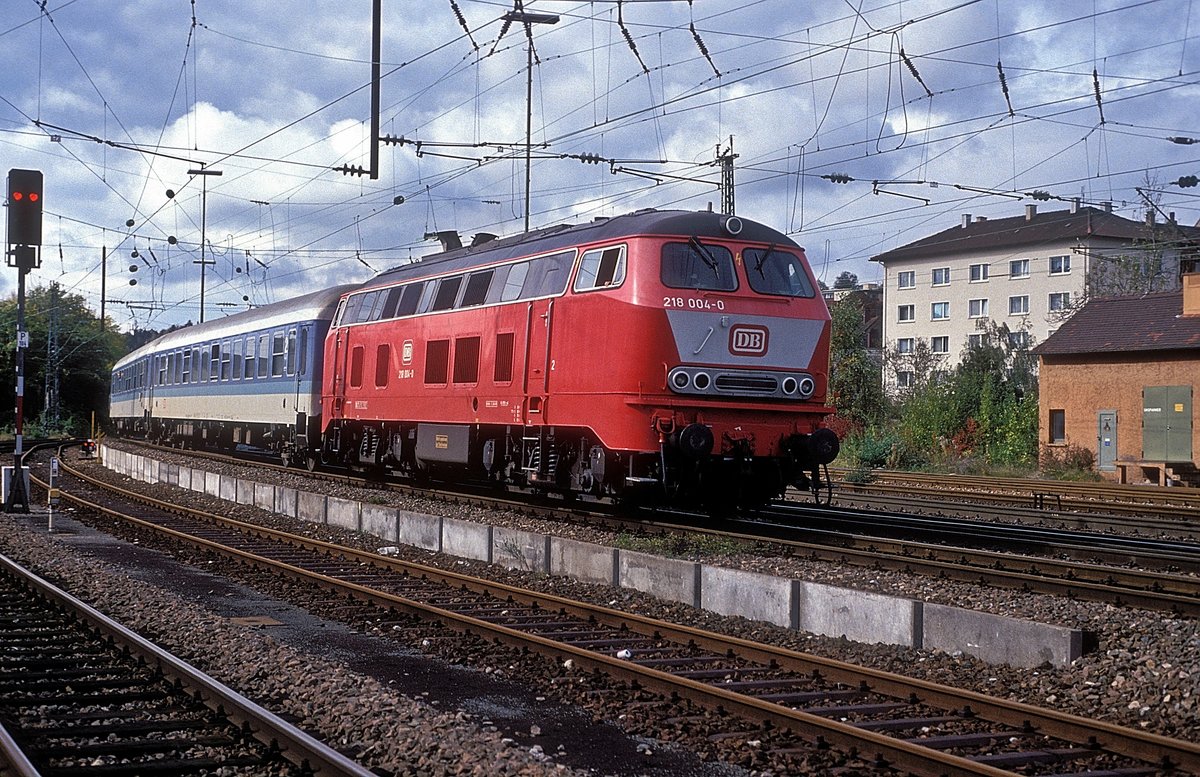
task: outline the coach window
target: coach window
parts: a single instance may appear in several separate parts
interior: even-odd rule
[[[717,245],[705,245],[694,239],[685,243],[672,242],[663,245],[661,261],[661,281],[666,287],[698,290],[733,291],[737,289],[737,283],[732,256],[728,249]]]
[[[743,254],[743,260],[749,283],[752,289],[760,294],[764,294],[811,298],[815,293],[801,260],[798,256],[788,251],[768,247],[767,249],[755,248],[746,248]]]
[[[357,311],[356,320],[359,323],[372,321],[375,307],[379,300],[380,294],[376,291],[372,291],[361,295],[361,301]]]
[[[245,379],[251,379],[254,377],[255,355],[255,338],[251,336],[245,339],[244,354],[244,370],[243,374]]]
[[[349,383],[351,388],[361,388],[362,384],[364,353],[364,346],[355,346],[351,349],[350,362],[350,370]]]
[[[433,303],[432,310],[436,311],[447,310],[454,307],[463,278],[459,276],[442,278],[438,284],[436,294]]]
[[[231,345],[229,341],[225,341],[221,343],[221,380],[228,380],[232,378],[232,360]]]
[[[363,298],[363,294],[355,294],[347,298],[344,303],[339,324],[344,325],[351,324],[356,322],[359,308]]]
[[[484,304],[490,287],[494,272],[492,269],[473,273],[468,276],[466,285],[459,307],[470,307]]]
[[[408,284],[403,287],[399,301],[393,314],[397,317],[407,316],[415,314],[422,296],[422,292],[426,284],[422,280],[414,283]]]
[[[585,252],[581,260],[579,272],[574,285],[574,290],[578,292],[618,286],[623,282],[625,275],[625,245]]]
[[[284,332],[280,331],[274,333],[272,339],[271,366],[271,375],[274,377],[282,377],[284,373],[286,353],[285,338]]]
[[[449,340],[432,340],[427,343],[426,350],[424,384],[446,384],[449,356]]]
[[[395,318],[397,315],[396,311],[402,295],[403,287],[399,286],[395,286],[380,294],[387,294],[379,313],[374,317],[378,320]]]
[[[290,329],[287,336],[286,355],[286,374],[293,377],[296,373],[296,356],[297,334],[295,329]]]
[[[308,363],[309,331],[307,327],[300,329],[298,350],[299,366],[299,375],[308,375]]]
[[[499,301],[511,301],[519,298],[530,267],[529,262],[522,262],[517,264],[509,266],[506,273]]]
[[[258,355],[257,378],[267,378],[270,374],[270,336],[262,333],[259,337],[257,352],[258,350]]]
[[[391,368],[390,367],[390,361],[391,347],[389,343],[382,343],[377,346],[375,369],[375,386],[378,388],[384,388],[388,385]]]
[[[572,250],[533,259],[529,264],[529,270],[521,291],[520,298],[526,299],[560,294],[565,291],[571,269],[576,253]]]
[[[154,356],[157,376],[157,385],[165,385],[166,373],[165,356]]]

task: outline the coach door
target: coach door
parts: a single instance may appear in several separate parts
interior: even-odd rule
[[[550,384],[550,374],[555,367],[550,348],[554,303],[554,298],[528,301],[524,366],[524,422],[528,425],[548,424],[546,417]]]
[[[347,364],[349,349],[349,335],[351,330],[346,327],[340,327],[336,330],[335,343],[332,363],[325,368],[331,372],[332,382],[331,420],[340,419],[344,417],[343,407],[345,399],[346,389]]]

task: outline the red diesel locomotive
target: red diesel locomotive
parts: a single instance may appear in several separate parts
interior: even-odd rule
[[[782,233],[749,220],[707,212],[647,210],[579,225],[551,227],[505,239],[483,234],[463,248],[454,233],[439,233],[447,250],[384,273],[343,296],[325,343],[320,461],[330,465],[380,468],[440,478],[466,476],[573,496],[580,494],[709,506],[761,504],[791,485],[816,492],[822,486],[819,470],[837,455],[838,438],[821,424],[826,414],[830,316],[801,248]]]

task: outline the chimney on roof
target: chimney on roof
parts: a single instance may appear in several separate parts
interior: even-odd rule
[[[971,220],[971,214],[965,212],[962,216],[961,224],[962,228],[966,228],[970,226]]]
[[[1077,198],[1072,198],[1070,208],[1070,213],[1075,215],[1078,211],[1080,206],[1080,198],[1076,197]]]
[[[1168,213],[1168,223],[1172,224],[1172,225],[1176,224],[1176,212],[1172,211]]]
[[[1107,213],[1112,213],[1113,208],[1113,204],[1111,201],[1107,201],[1102,203],[1104,211]]]
[[[1156,223],[1156,212],[1151,208],[1146,211],[1145,218],[1145,222],[1147,226],[1154,226]]]
[[[985,216],[976,216],[975,219],[976,223],[981,223],[987,221],[987,217]]]
[[[1183,296],[1182,315],[1189,317],[1200,317],[1200,271],[1182,275]]]
[[[1025,217],[1027,221],[1031,221],[1037,213],[1037,204],[1027,204],[1025,207]]]

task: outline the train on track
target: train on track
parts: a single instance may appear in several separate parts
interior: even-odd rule
[[[113,368],[110,417],[116,432],[182,447],[268,450],[297,466],[357,468],[438,479],[473,479],[555,493],[687,505],[756,505],[777,497],[789,485],[819,494],[822,468],[838,455],[838,437],[826,427],[830,328],[829,312],[802,249],[787,236],[760,223],[710,212],[645,210],[577,225],[555,226],[501,239],[483,233],[463,247],[455,233],[439,233],[444,251],[381,273],[365,283],[336,287],[171,332],[123,357]]]

